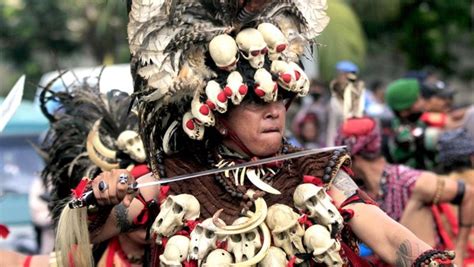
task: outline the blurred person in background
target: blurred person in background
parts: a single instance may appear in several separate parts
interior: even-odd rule
[[[320,134],[321,129],[318,114],[310,111],[299,121],[297,123],[297,128],[293,130],[301,145],[303,147],[307,149],[317,148],[324,147],[321,143]]]
[[[448,113],[451,109],[454,96],[455,92],[453,89],[447,87],[445,83],[441,81],[439,81],[432,83],[426,83],[422,84],[420,90],[423,101],[424,111],[420,119],[428,125],[428,126],[440,128],[444,128],[447,126],[449,119],[449,115]]]
[[[29,196],[29,202],[30,212],[36,235],[37,235],[36,240],[37,240],[38,248],[37,253],[42,254],[49,253],[53,250],[54,244],[54,231],[53,224],[50,213],[48,209],[49,194],[40,177],[36,177],[33,181],[30,187]]]
[[[435,167],[436,161],[436,144],[439,134],[439,130],[429,126],[420,119],[424,110],[423,101],[420,94],[420,84],[418,80],[410,78],[401,78],[389,84],[386,91],[385,98],[389,107],[393,110],[395,117],[392,121],[391,126],[391,130],[387,137],[387,146],[383,150],[388,161],[392,163],[396,163],[403,164],[418,169],[427,170],[431,170]]]
[[[443,172],[453,179],[461,179],[473,185],[474,185],[474,134],[469,132],[465,128],[461,128],[444,132],[440,137],[439,142],[439,160],[443,168]]]
[[[342,124],[344,120],[344,94],[346,87],[350,83],[356,83],[359,70],[358,66],[352,62],[347,60],[341,60],[336,65],[336,75],[335,79],[331,81],[330,86],[331,96],[327,110],[328,110],[328,122],[326,130],[326,142],[325,142],[327,146],[333,146],[334,142],[337,132],[337,130]]]
[[[346,121],[340,129],[336,141],[336,145],[347,145],[352,154],[352,166],[360,185],[379,205],[388,215],[408,228],[420,238],[432,246],[441,249],[456,249],[456,261],[460,267],[467,248],[468,236],[474,220],[474,188],[469,185],[440,177],[433,173],[415,169],[402,165],[394,165],[387,163],[381,152],[381,137],[379,128],[373,119],[365,117],[363,118],[353,118]],[[439,206],[450,202],[459,206],[459,234],[455,243],[446,233],[445,226],[441,222],[443,208]]]
[[[385,98],[386,84],[380,80],[376,80],[372,82],[370,87],[365,92],[365,111],[368,116],[374,118],[378,119],[383,125],[389,124],[394,115],[392,111],[385,102]]]

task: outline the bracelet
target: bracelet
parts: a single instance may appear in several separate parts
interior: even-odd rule
[[[438,204],[444,188],[445,184],[445,180],[442,178],[438,178],[437,181],[437,185],[435,193],[433,198],[432,203],[434,205]]]
[[[453,251],[445,251],[437,250],[431,249],[433,250],[428,250],[424,252],[416,258],[412,266],[415,267],[427,267],[431,266],[448,267],[454,266],[452,262],[452,261],[455,257],[455,252]]]
[[[460,205],[463,199],[465,192],[465,182],[461,180],[457,180],[457,190],[456,195],[452,201],[451,199],[451,203],[456,205]]]

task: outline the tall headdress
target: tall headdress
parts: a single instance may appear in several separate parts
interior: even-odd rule
[[[83,177],[93,178],[103,170],[110,170],[114,168],[124,168],[145,160],[145,155],[142,143],[137,132],[138,122],[137,115],[133,112],[129,112],[131,101],[131,97],[126,93],[117,90],[113,90],[106,94],[100,94],[99,83],[91,83],[84,80],[73,84],[64,91],[54,92],[48,86],[42,91],[40,98],[42,111],[50,121],[51,126],[42,145],[43,154],[46,155],[46,163],[42,174],[42,178],[51,190],[51,200],[50,205],[53,219],[57,219],[65,203],[70,200],[71,190],[77,186]],[[48,107],[55,106],[54,110],[48,109]],[[54,102],[54,105],[47,105]]]
[[[325,13],[327,5],[325,0],[298,0],[276,1],[259,0],[241,1],[223,1],[209,0],[193,1],[133,0],[129,5],[129,15],[128,34],[130,50],[132,55],[132,75],[135,80],[135,94],[137,98],[141,133],[152,169],[156,169],[157,163],[156,155],[161,151],[171,153],[190,140],[202,140],[201,144],[205,145],[217,116],[226,112],[229,106],[238,105],[247,99],[269,102],[278,100],[279,96],[290,95],[305,95],[309,88],[309,81],[299,64],[299,59],[314,37],[321,33],[330,20]]]

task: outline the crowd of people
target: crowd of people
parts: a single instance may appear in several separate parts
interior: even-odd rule
[[[1,250],[0,255],[11,266],[351,266],[461,266],[474,259],[471,231],[474,220],[474,158],[473,107],[453,106],[454,91],[432,73],[414,72],[387,84],[376,80],[367,89],[356,64],[345,60],[336,65],[337,75],[329,85],[307,77],[299,60],[316,35],[321,33],[329,22],[325,1],[286,1],[270,4],[262,0],[254,0],[232,4],[223,1],[169,2],[156,1],[157,2],[129,1],[128,35],[135,92],[132,96],[116,90],[101,95],[98,85],[80,84],[65,92],[54,92],[46,88],[40,98],[43,108],[50,101],[57,101],[57,110],[42,109],[52,124],[41,149],[47,163],[41,177],[49,194],[49,206],[56,234],[55,253],[29,256]],[[373,250],[371,255],[360,253],[363,245]],[[196,177],[185,176],[211,170]],[[173,181],[165,180],[171,177],[182,177]]]

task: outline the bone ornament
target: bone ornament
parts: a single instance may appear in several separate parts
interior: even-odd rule
[[[276,26],[270,23],[261,23],[257,28],[262,35],[268,47],[269,59],[273,61],[273,60],[277,60],[281,58],[281,53],[286,50],[288,46],[288,42],[281,30]]]
[[[264,64],[265,56],[268,51],[267,45],[261,33],[256,29],[252,28],[248,28],[239,32],[236,37],[236,42],[242,56],[249,61],[249,63],[253,68],[258,69],[262,68]]]
[[[234,105],[239,105],[243,98],[244,98],[248,91],[248,89],[247,85],[243,83],[243,79],[240,73],[236,71],[232,71],[227,78],[227,84],[225,88],[224,89],[225,94],[229,97]]]
[[[220,86],[216,81],[212,80],[210,80],[207,84],[205,90],[206,95],[208,99],[207,99],[206,103],[212,110],[216,110],[221,113],[225,113],[227,110],[228,101],[227,96]]]
[[[304,235],[304,243],[309,252],[313,253],[313,258],[316,262],[320,263],[324,263],[328,266],[334,266],[339,267],[343,265],[342,259],[339,253],[341,246],[339,242],[335,239],[331,238],[329,230],[325,227],[321,225],[315,224],[307,229]]]
[[[218,210],[213,216],[213,223],[217,226],[218,230],[217,229],[217,234],[222,235],[227,235],[240,234],[248,232],[262,224],[264,222],[267,215],[267,206],[265,201],[261,196],[254,201],[255,208],[255,212],[253,213],[249,211],[247,213],[250,219],[240,224],[235,224],[227,226],[220,223],[219,216],[223,209]],[[249,199],[253,199],[254,191],[249,189],[246,194],[249,196]]]
[[[188,254],[188,249],[190,241],[187,237],[180,235],[176,235],[171,237],[168,241],[164,250],[163,254],[159,256],[160,262],[160,267],[181,267],[183,261],[187,258]]]
[[[199,262],[205,258],[210,251],[217,248],[216,242],[222,240],[226,237],[216,234],[217,227],[212,223],[212,218],[209,218],[196,225],[195,229],[190,233],[191,240],[189,248],[189,257],[194,260],[198,260]],[[221,219],[222,225],[224,223]]]
[[[299,78],[297,78],[296,85],[296,92],[298,92],[298,95],[302,97],[307,95],[309,91],[310,83],[308,76],[306,74],[302,68],[297,64],[293,62],[289,62],[290,66],[292,67],[294,71],[297,76],[299,75]]]
[[[217,249],[210,252],[202,266],[205,267],[218,267],[216,266],[223,267],[228,267],[232,265],[233,260],[231,254],[225,250],[221,249]]]
[[[232,71],[236,68],[236,64],[238,60],[238,48],[236,43],[234,39],[230,36],[226,34],[221,34],[216,36],[210,41],[209,45],[209,49],[211,57],[215,63],[217,67],[228,71]]]
[[[197,199],[193,196],[189,194],[181,194],[175,196],[169,195],[160,207],[160,211],[151,228],[151,236],[156,237],[155,242],[161,246],[162,241],[162,237],[169,237],[173,235],[178,231],[182,229],[186,221],[190,220],[194,220],[200,216],[200,205]]]
[[[256,253],[262,246],[261,240],[260,239],[260,235],[256,228],[252,230],[244,233],[230,235],[228,241],[227,250],[233,254],[236,262],[240,262],[245,261],[254,257]],[[242,224],[250,219],[246,217],[241,217],[233,222],[233,225],[237,225]]]
[[[298,185],[294,192],[293,198],[295,206],[298,209],[303,213],[308,213],[308,217],[315,219],[318,223],[327,226],[331,231],[333,226],[337,226],[338,230],[342,228],[343,219],[336,207],[332,203],[331,198],[327,195],[326,190],[322,187],[317,186],[309,183]]]
[[[204,135],[205,127],[197,122],[191,112],[189,111],[184,114],[182,122],[182,126],[184,131],[191,139],[196,140],[202,140],[202,139]]]
[[[272,62],[271,67],[271,72],[274,73],[278,74],[278,84],[287,90],[294,92],[299,92],[297,91],[298,89],[296,84],[297,80],[301,77],[300,73],[295,71],[293,67],[288,63],[284,61],[278,60],[276,60]]]
[[[126,153],[134,160],[140,163],[142,163],[146,160],[146,156],[144,146],[139,134],[135,131],[129,130],[124,131],[118,136],[116,144],[119,149]]]
[[[195,95],[191,103],[191,112],[194,118],[198,120],[199,122],[197,123],[201,124],[205,126],[213,126],[215,123],[215,119],[214,115],[212,111],[207,104],[200,102],[199,97],[198,95]]]
[[[277,247],[282,248],[289,257],[293,256],[297,253],[306,253],[303,245],[302,238],[304,235],[304,229],[298,222],[299,215],[293,211],[290,207],[282,204],[274,204],[269,208],[266,223],[271,231],[271,233],[273,240],[273,244]]]
[[[258,265],[258,267],[286,267],[288,263],[285,252],[281,249],[277,247],[271,246],[268,251],[266,255],[263,259]]]
[[[254,92],[255,90],[256,95],[263,99],[266,102],[272,102],[276,101],[278,94],[278,87],[277,82],[273,81],[272,76],[266,69],[262,68],[256,71],[254,75],[255,85]]]

